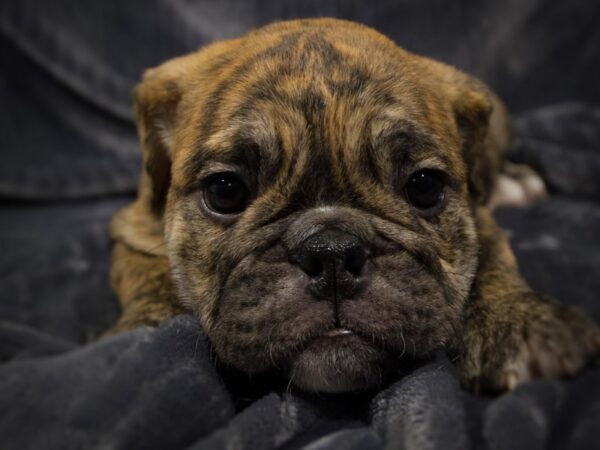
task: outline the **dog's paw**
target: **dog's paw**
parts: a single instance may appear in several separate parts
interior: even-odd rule
[[[547,304],[545,313],[537,317],[531,317],[528,323],[522,325],[522,340],[515,354],[502,365],[498,380],[501,388],[510,390],[522,383],[536,378],[557,377],[572,377],[593,357],[600,353],[600,329],[589,319],[577,309],[560,305]]]
[[[511,390],[520,384],[534,379],[553,377],[571,377],[595,356],[600,355],[600,328],[576,308],[545,302],[526,302],[515,307],[515,314],[508,318],[504,317],[494,322],[493,314],[487,318],[484,328],[476,333],[471,333],[467,342],[466,354],[461,367],[463,378],[475,392],[481,389],[494,390]]]
[[[493,209],[502,206],[524,206],[535,201],[545,199],[548,194],[543,180],[533,169],[525,165],[506,162],[502,171],[498,176],[493,190],[488,203],[488,208]]]

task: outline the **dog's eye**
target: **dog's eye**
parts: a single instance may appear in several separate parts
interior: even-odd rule
[[[225,172],[212,175],[206,181],[204,185],[204,198],[206,206],[213,211],[219,214],[237,214],[242,212],[247,207],[249,195],[248,189],[245,184],[237,174],[230,172]]]
[[[436,170],[427,169],[420,170],[412,174],[409,179],[404,188],[406,197],[411,204],[417,208],[422,209],[429,209],[441,203],[444,198],[444,189],[445,185],[442,172]]]

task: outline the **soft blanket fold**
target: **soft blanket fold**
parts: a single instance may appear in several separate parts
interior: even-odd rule
[[[192,316],[179,316],[166,322],[156,329],[144,328],[58,354],[56,346],[47,345],[48,356],[23,357],[3,364],[0,374],[0,404],[7,408],[0,423],[2,449],[77,448],[153,449],[203,449],[226,448],[255,449],[294,448],[321,449],[379,449],[383,448],[416,449],[448,449],[489,448],[493,449],[590,448],[599,441],[600,367],[590,367],[572,381],[546,380],[525,385],[499,397],[475,397],[460,388],[451,364],[442,354],[380,392],[374,394],[349,413],[352,398],[312,397],[287,391],[271,392],[255,400],[242,410],[235,410],[235,401],[225,388],[211,360],[208,341]],[[12,331],[5,328],[3,339]],[[39,341],[47,341],[48,337],[38,336]]]

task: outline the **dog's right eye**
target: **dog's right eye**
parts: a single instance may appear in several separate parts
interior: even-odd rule
[[[203,191],[206,207],[216,213],[224,215],[229,215],[238,214],[245,210],[248,204],[249,196],[249,192],[247,186],[239,176],[232,172],[224,172],[212,175],[205,181]]]

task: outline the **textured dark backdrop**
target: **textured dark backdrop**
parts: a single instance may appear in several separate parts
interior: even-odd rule
[[[504,98],[514,115],[517,138],[512,159],[529,162],[543,174],[553,194],[549,201],[523,209],[505,209],[496,214],[509,233],[526,277],[536,288],[565,302],[582,306],[600,321],[600,81],[600,2],[587,0],[519,0],[488,2],[469,0],[383,1],[290,1],[264,0],[188,1],[0,0],[0,362],[0,448],[152,448],[219,447],[236,443],[243,448],[301,447],[312,442],[324,448],[380,448],[385,445],[403,448],[544,448],[587,448],[600,441],[600,371],[592,368],[572,382],[538,382],[496,399],[476,399],[459,390],[449,365],[432,365],[376,396],[357,419],[332,419],[319,406],[292,396],[272,394],[237,416],[233,409],[235,399],[223,389],[208,360],[206,341],[190,318],[177,319],[158,331],[142,330],[102,344],[83,345],[114,321],[119,309],[108,285],[109,243],[106,224],[114,211],[132,199],[141,162],[129,96],[143,69],[217,39],[236,36],[251,28],[282,18],[332,16],[361,21],[381,31],[409,50],[441,59],[482,78]]]

